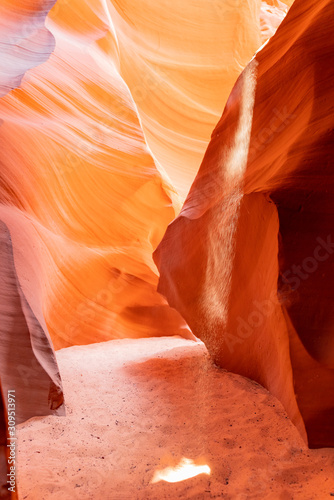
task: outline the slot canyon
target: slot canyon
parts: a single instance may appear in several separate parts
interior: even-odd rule
[[[0,0],[0,500],[210,500],[325,500],[334,494],[334,0]]]

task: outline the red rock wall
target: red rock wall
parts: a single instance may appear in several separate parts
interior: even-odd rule
[[[0,382],[3,398],[0,414],[1,446],[0,467],[5,459],[6,391],[15,386],[18,401],[17,422],[34,415],[62,412],[62,389],[52,345],[56,348],[102,341],[120,337],[140,337],[179,334],[188,338],[191,334],[178,312],[170,308],[164,298],[157,293],[158,274],[151,254],[161,239],[168,224],[179,213],[181,196],[188,191],[212,130],[236,78],[261,42],[271,34],[284,14],[285,7],[275,2],[263,11],[260,25],[260,0],[236,3],[227,0],[192,4],[169,2],[82,0],[2,0],[0,7],[0,212],[2,273],[0,311],[1,320],[0,353]],[[172,176],[173,186],[165,172]]]
[[[179,217],[169,227],[155,254],[155,260],[161,273],[159,289],[183,315],[196,335],[203,339],[218,365],[259,381],[281,400],[303,436],[306,428],[309,445],[315,447],[334,446],[334,393],[333,277],[334,270],[333,197],[334,191],[333,142],[333,124],[334,38],[334,1],[326,0],[317,2],[296,0],[275,34],[242,73],[229,98],[221,119],[214,131],[202,164]]]
[[[38,287],[26,296],[40,304],[55,348],[102,341],[122,337],[137,337],[183,333],[184,322],[156,291],[158,276],[151,255],[161,238],[167,225],[176,215],[179,205],[177,192],[159,171],[145,142],[135,104],[125,83],[118,72],[117,41],[108,22],[107,10],[98,2],[56,3],[46,21],[48,30],[57,43],[51,55],[42,40],[36,47],[35,59],[40,63],[42,55],[47,61],[26,73],[19,88],[14,89],[0,100],[1,128],[0,217],[8,226],[13,236],[14,258],[18,261],[25,244],[31,267],[35,267]],[[18,19],[11,39],[4,33],[4,40],[11,47],[24,12],[31,22],[36,18],[39,4],[27,1],[18,5],[12,4],[6,16]],[[18,277],[24,276],[26,263],[16,262]],[[45,19],[50,3],[40,6]],[[10,76],[8,86],[14,85]],[[25,232],[28,243],[22,239]],[[23,226],[23,234],[17,229]]]

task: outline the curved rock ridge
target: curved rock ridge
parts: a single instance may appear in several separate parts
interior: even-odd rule
[[[121,3],[98,0],[58,0],[44,22],[46,14],[54,2],[23,0],[17,3],[3,1],[4,21],[5,45],[11,64],[3,69],[7,79],[3,86],[3,93],[17,86],[0,101],[0,134],[1,148],[0,203],[18,208],[24,216],[14,211],[12,219],[26,221],[37,247],[43,248],[38,266],[43,311],[55,348],[116,338],[176,334],[191,336],[183,320],[156,291],[158,274],[151,255],[161,239],[168,224],[178,213],[181,205],[179,194],[168,178],[170,163],[179,173],[175,183],[184,193],[196,172],[188,167],[204,150],[212,127],[238,73],[260,43],[260,1],[253,0],[245,6],[226,0],[214,3],[200,2],[194,9],[175,3],[166,10],[162,0],[153,7],[130,0]],[[22,55],[21,46],[30,56],[19,65],[12,54]],[[180,164],[180,157],[184,157],[185,177]],[[158,141],[152,140],[153,127]],[[29,45],[32,38],[37,42],[34,46]],[[38,38],[43,31],[46,40]]]
[[[0,221],[0,255],[1,259],[0,276],[1,285],[0,316],[1,327],[0,348],[0,498],[16,498],[15,492],[10,492],[7,475],[10,471],[11,460],[9,444],[16,446],[15,425],[37,415],[64,415],[63,393],[61,380],[51,341],[42,315],[34,313],[27,300],[20,283],[15,269],[11,236],[6,224]],[[26,275],[31,275],[30,270],[26,266]],[[15,465],[15,447],[13,453]]]
[[[57,0],[41,0],[32,2],[20,0],[2,0],[0,8],[0,97],[8,93],[10,90],[19,86],[26,71],[46,61],[55,47],[55,41],[53,36],[45,26],[45,20],[48,13]]]
[[[137,105],[146,139],[156,158],[166,171],[180,194],[185,197],[193,181],[210,138],[211,133],[220,116],[229,94],[237,77],[261,44],[260,12],[261,0],[217,0],[189,2],[158,0],[112,0],[109,5],[119,44],[121,74],[126,82]]]
[[[182,319],[156,291],[158,276],[151,254],[161,239],[167,225],[175,216],[180,207],[176,191],[160,172],[145,142],[135,105],[127,86],[118,73],[118,47],[108,13],[101,2],[56,3],[46,24],[56,40],[56,47],[48,61],[27,73],[20,86],[0,100],[0,112],[3,122],[0,128],[1,153],[0,198],[3,205],[11,205],[13,210],[3,207],[4,220],[13,234],[14,250],[22,248],[21,234],[14,229],[21,220],[31,239],[30,250],[35,257],[40,287],[39,299],[55,349],[70,345],[98,342],[112,338],[178,334],[191,336]],[[17,266],[18,275],[24,274],[24,267]]]
[[[61,407],[63,401],[61,381],[50,337],[43,316],[41,308],[37,302],[33,300],[30,306],[25,294],[31,295],[28,286],[20,283],[15,267],[11,235],[5,223],[0,222],[1,238],[0,242],[1,254],[1,316],[2,334],[0,340],[1,347],[0,352],[1,361],[0,366],[0,376],[2,392],[5,396],[9,390],[15,389],[17,401],[15,418],[18,424],[36,414],[37,407],[37,414],[45,415]],[[26,256],[19,257],[18,261],[25,259],[25,275],[22,281],[26,280],[30,283],[30,287],[38,286],[34,279],[34,272]],[[39,392],[45,392],[46,396],[39,398]],[[61,408],[56,414],[62,413],[65,409]],[[21,235],[25,229],[21,227]],[[19,382],[23,380],[23,387]]]
[[[287,5],[279,0],[269,1],[268,2],[264,1],[261,2],[260,20],[261,36],[262,43],[265,43],[270,37],[274,35],[279,25],[282,21],[286,15],[288,9]]]
[[[290,416],[311,447],[334,446],[334,337],[333,333],[334,265],[333,205],[334,183],[333,155],[334,151],[332,102],[333,96],[334,66],[328,63],[334,58],[334,1],[296,0],[274,36],[257,54],[240,76],[228,100],[222,117],[215,129],[198,174],[179,216],[169,227],[154,256],[161,274],[159,289],[186,320],[195,334],[203,340],[217,363],[227,369],[258,381],[282,401]]]
[[[62,386],[53,350],[76,344],[86,344],[121,337],[142,337],[176,335],[194,338],[182,317],[157,293],[158,273],[151,254],[159,243],[168,224],[180,212],[180,198],[188,189],[222,107],[237,76],[260,44],[260,0],[244,3],[227,0],[216,2],[201,1],[191,8],[177,2],[171,4],[161,0],[153,5],[148,1],[70,0],[2,0],[0,8],[0,163],[0,244],[2,253],[0,365],[1,404],[0,413],[0,466],[3,474],[7,391],[14,387],[20,404],[16,407],[16,422],[38,415],[63,413]],[[265,38],[273,33],[282,9],[275,1],[263,29]]]

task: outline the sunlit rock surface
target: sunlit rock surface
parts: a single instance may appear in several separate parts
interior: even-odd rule
[[[280,286],[283,308],[277,302],[277,275],[298,262],[292,247],[296,226],[305,234],[296,256],[303,261],[310,243],[303,216],[318,204],[323,213],[316,263],[308,261],[306,266],[330,266],[329,217],[325,197],[308,198],[301,188],[316,159],[325,164],[329,157],[318,155],[320,136],[327,141],[323,115],[326,105],[319,96],[330,95],[324,86],[332,70],[321,62],[332,54],[324,31],[318,37],[316,27],[327,22],[324,1],[311,8],[310,2],[301,7],[286,29],[264,49],[240,79],[227,105],[227,110],[204,164],[179,221],[187,221],[177,245],[164,242],[177,275],[176,282],[164,271],[161,288],[180,312],[171,308],[163,296],[157,293],[158,272],[151,255],[161,240],[168,224],[174,219],[191,184],[212,132],[234,83],[257,48],[273,35],[291,3],[274,0],[173,2],[140,0],[1,0],[0,5],[0,163],[1,297],[0,378],[2,398],[0,408],[0,484],[4,484],[7,390],[14,386],[17,393],[17,423],[34,415],[63,414],[62,385],[53,349],[120,338],[178,335],[193,338],[180,311],[199,336],[203,337],[218,363],[260,381],[282,400],[291,417],[303,433],[303,416],[312,444],[328,444],[328,430],[332,412],[328,393],[332,379],[328,311],[331,299],[327,267],[324,272],[324,287],[315,269],[310,280],[297,286],[300,299],[291,290],[291,273]],[[259,303],[261,316],[257,342],[250,320]],[[296,174],[300,148],[306,152],[304,170]],[[312,296],[316,292],[322,300],[321,310],[312,308]],[[319,342],[312,341],[319,315]],[[243,175],[248,153],[249,158],[244,190]],[[291,376],[295,377],[298,406],[295,399]],[[223,345],[221,324],[229,333]],[[281,241],[279,249],[276,242],[280,224]],[[182,293],[192,302],[184,307]],[[209,188],[202,190],[203,173]],[[326,155],[327,144],[323,141],[321,154]],[[287,72],[279,63],[286,57]],[[275,153],[266,151],[272,141]],[[304,300],[305,308],[300,310],[299,300]],[[287,186],[287,165],[291,172]],[[328,181],[328,197],[333,193]]]
[[[203,0],[192,2],[157,0],[119,0],[111,3],[111,14],[119,44],[121,73],[128,85],[137,105],[148,144],[182,196],[186,195],[195,176],[210,138],[211,133],[219,118],[235,80],[261,44],[260,14],[261,2],[257,0]]]
[[[261,34],[261,38],[263,43],[269,38],[274,35],[279,25],[282,21],[286,14],[288,9],[287,5],[279,0],[268,0],[268,2],[264,1],[261,2],[260,19]]]
[[[333,162],[333,114],[330,107],[333,100],[334,58],[334,1],[323,0],[319,2],[296,0],[276,33],[246,68],[238,80],[229,98],[222,117],[214,131],[199,172],[178,218],[169,227],[154,257],[161,273],[159,289],[182,314],[195,334],[203,340],[219,365],[260,382],[281,400],[293,421],[312,446],[334,446],[334,365],[333,306],[334,257],[333,212],[334,177]]]
[[[55,47],[55,41],[53,35],[45,26],[45,20],[48,13],[51,8],[55,4],[56,0],[31,1],[27,0],[1,0],[0,5],[0,98],[10,90],[19,86],[26,71],[46,61]]]
[[[8,226],[12,234],[15,260],[17,253],[23,252],[35,270],[39,286],[32,300],[40,301],[48,328],[55,347],[94,342],[122,336],[133,337],[182,333],[183,321],[156,291],[158,275],[150,255],[160,240],[167,225],[175,216],[179,207],[178,194],[160,173],[145,142],[133,99],[118,70],[117,43],[106,6],[99,2],[60,2],[49,15],[46,26],[56,41],[55,50],[46,62],[26,74],[20,87],[7,94],[0,102],[1,125],[0,130],[1,152],[0,195],[1,200],[0,217]],[[17,274],[23,277],[26,269],[17,262]],[[28,242],[24,243],[20,226],[29,233]],[[44,55],[45,48],[42,43],[39,48]]]
[[[192,8],[178,3],[166,5],[162,0],[154,5],[132,0],[122,3],[93,0],[69,2],[65,0],[36,2],[24,0],[18,2],[3,1],[1,5],[1,65],[0,138],[1,144],[0,217],[8,226],[13,238],[14,260],[22,245],[20,226],[29,234],[25,257],[35,269],[39,292],[30,290],[31,300],[39,302],[55,348],[106,340],[112,338],[176,334],[191,336],[179,314],[168,306],[164,298],[156,292],[158,274],[151,255],[161,239],[168,224],[179,212],[181,200],[191,184],[212,131],[235,80],[261,42],[261,36],[269,36],[275,28],[279,16],[263,25],[260,2],[201,2]],[[24,267],[17,263],[17,271],[25,286]],[[284,11],[283,4],[276,2],[266,8]]]

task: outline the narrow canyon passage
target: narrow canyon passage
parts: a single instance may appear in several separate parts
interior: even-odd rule
[[[89,500],[103,499],[118,500],[206,499],[219,498],[234,500],[264,499],[279,500],[312,500],[329,498],[334,492],[334,449],[309,450],[278,400],[257,383],[241,376],[232,374],[216,367],[212,362],[202,342],[189,341],[176,336],[133,340],[114,340],[106,343],[66,348],[57,352],[57,358],[63,381],[67,404],[67,416],[60,418],[51,416],[33,418],[18,427],[19,495],[24,500],[74,499]],[[159,471],[177,467],[185,459],[191,460],[197,466],[208,466],[211,472],[183,480],[181,471],[169,477],[178,482],[152,481]]]
[[[0,500],[324,500],[334,497],[334,162],[334,0],[20,0],[0,0]]]

